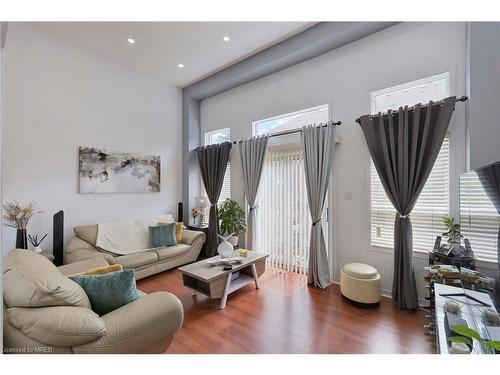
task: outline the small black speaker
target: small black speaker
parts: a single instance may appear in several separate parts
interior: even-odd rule
[[[54,263],[57,267],[63,265],[64,259],[64,213],[62,210],[53,215],[53,247]]]
[[[435,242],[433,250],[433,252],[438,252],[439,248],[440,248],[441,240],[441,236],[437,236]]]
[[[183,222],[183,204],[184,203],[180,202],[178,204],[178,218],[177,222]]]
[[[463,240],[465,241],[464,242],[466,251],[466,256],[469,257],[474,257],[474,254],[470,244],[470,242],[467,238]]]

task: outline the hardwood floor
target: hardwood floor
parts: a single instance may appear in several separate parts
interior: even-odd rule
[[[167,353],[435,353],[434,339],[424,335],[424,312],[409,313],[397,310],[390,299],[384,297],[379,307],[371,308],[360,308],[342,300],[338,286],[334,285],[324,290],[307,286],[305,276],[269,268],[260,279],[260,289],[256,290],[253,283],[229,296],[225,310],[219,310],[219,300],[211,300],[202,295],[192,296],[191,291],[183,286],[180,272],[172,270],[138,281],[138,287],[145,292],[168,291],[176,295],[182,302],[185,312],[185,320]]]

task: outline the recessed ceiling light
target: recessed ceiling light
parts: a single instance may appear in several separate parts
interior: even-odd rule
[[[184,68],[184,65],[181,63],[179,63],[178,66],[178,68]]]
[[[223,39],[223,41],[228,42],[230,39],[230,37],[228,36],[224,36]]]
[[[131,38],[128,38],[127,40],[129,44],[135,44],[135,40]]]

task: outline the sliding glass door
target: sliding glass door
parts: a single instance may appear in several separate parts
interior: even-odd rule
[[[257,220],[257,237],[256,250],[269,254],[268,265],[287,271],[307,274],[309,251],[309,240],[311,224],[304,173],[304,155],[300,139],[300,133],[292,135],[284,135],[271,138],[259,189]],[[265,120],[254,122],[254,134],[277,133],[287,130],[298,129],[306,125],[328,121],[328,108],[326,105]],[[325,236],[328,237],[327,222],[326,207],[323,221]]]

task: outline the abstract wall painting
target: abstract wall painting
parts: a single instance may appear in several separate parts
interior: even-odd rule
[[[129,193],[160,192],[160,173],[161,167],[160,156],[156,155],[144,155],[112,151],[91,147],[79,147],[79,192],[87,194],[90,193]]]

